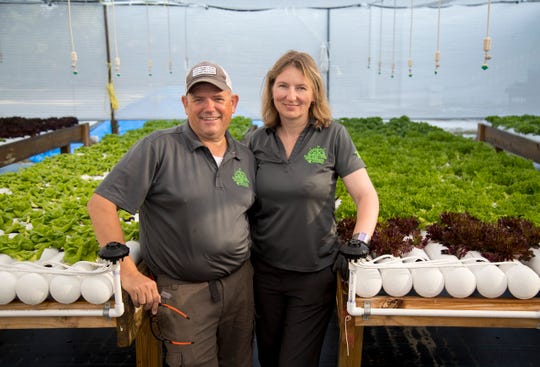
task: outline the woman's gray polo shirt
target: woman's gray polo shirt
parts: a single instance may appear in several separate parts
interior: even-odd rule
[[[299,137],[289,159],[286,159],[284,148],[274,129],[261,128],[252,133],[247,140],[249,146],[255,155],[257,163],[256,188],[257,198],[252,217],[253,255],[259,259],[271,265],[282,269],[305,272],[320,270],[332,264],[335,258],[338,240],[334,213],[336,183],[338,176],[343,177],[365,166],[358,154],[353,142],[345,128],[340,123],[332,122],[328,128],[316,129],[310,123]]]
[[[219,168],[209,150],[200,141],[187,123],[177,127],[153,132],[136,143],[98,187],[96,192],[130,213],[139,212],[141,252],[143,258],[152,272],[185,281],[200,282],[218,279],[229,274],[241,266],[249,257],[251,243],[247,213],[254,200],[255,161],[249,149],[235,140],[226,132],[228,148]]]

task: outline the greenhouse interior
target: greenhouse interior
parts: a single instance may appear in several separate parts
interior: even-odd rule
[[[346,128],[366,166],[381,203],[368,259],[349,261],[351,279],[338,282],[337,306],[325,338],[319,366],[535,366],[538,358],[540,307],[540,0],[140,0],[0,0],[0,285],[0,366],[162,366],[164,347],[146,328],[150,320],[140,307],[135,307],[122,287],[117,262],[102,257],[86,207],[94,190],[132,146],[152,132],[184,124],[187,118],[181,98],[186,92],[186,73],[200,61],[216,62],[227,70],[239,100],[228,132],[241,142],[249,131],[263,127],[261,104],[266,74],[279,57],[289,50],[305,52],[315,60],[321,73],[333,120]],[[341,180],[337,182],[335,216],[336,232],[344,242],[351,235],[357,208]],[[141,264],[138,216],[120,210],[121,224],[131,257]],[[260,367],[255,344],[252,366]],[[46,127],[32,131],[33,123]]]
[[[198,1],[94,1],[90,0],[62,1],[0,0],[0,27],[1,79],[0,83],[1,115],[30,117],[75,116],[81,120],[110,118],[110,99],[106,86],[112,82],[118,105],[115,115],[119,120],[183,118],[183,112],[179,100],[183,90],[185,72],[198,61],[206,60],[220,63],[230,74],[240,98],[237,114],[256,119],[260,116],[260,93],[265,73],[279,55],[290,49],[305,51],[315,57],[326,79],[328,96],[334,117],[358,117],[379,116],[386,118],[406,115],[412,118],[480,118],[491,115],[539,114],[540,52],[539,24],[540,6],[537,1],[492,1],[489,8],[486,0],[396,0],[358,2],[341,0],[329,1]],[[491,48],[484,52],[484,37],[491,37]],[[72,52],[77,54],[76,63],[72,65]],[[436,52],[440,53],[439,61],[434,60]],[[485,62],[486,53],[492,57]]]

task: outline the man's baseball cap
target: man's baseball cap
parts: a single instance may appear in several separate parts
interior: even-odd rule
[[[222,90],[232,90],[232,84],[229,76],[225,70],[220,66],[216,64],[204,61],[192,67],[186,76],[186,93],[188,93],[192,86],[198,83],[205,82],[212,84]]]

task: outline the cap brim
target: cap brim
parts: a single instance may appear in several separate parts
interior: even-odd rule
[[[186,92],[190,92],[189,91],[194,85],[205,82],[213,85],[223,91],[228,90],[230,90],[226,83],[218,81],[214,78],[208,78],[202,77],[193,81],[190,85],[186,86]]]

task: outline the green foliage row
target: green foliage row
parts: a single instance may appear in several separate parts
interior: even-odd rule
[[[385,123],[378,117],[358,119],[341,119],[353,138],[360,155],[366,163],[369,174],[378,192],[380,200],[380,221],[399,216],[419,218],[421,226],[436,222],[442,212],[467,212],[483,221],[492,222],[503,216],[523,217],[540,225],[540,212],[537,207],[540,202],[540,174],[528,160],[502,152],[498,153],[487,144],[455,135],[423,122],[413,122],[404,116]],[[343,201],[336,214],[338,220],[354,216],[354,206],[341,183],[337,190]]]
[[[92,178],[101,176],[110,171],[123,154],[140,138],[154,130],[177,125],[181,121],[150,121],[141,129],[129,131],[124,135],[106,135],[100,143],[89,147],[81,147],[72,154],[62,154],[49,157],[42,162],[19,171],[0,175],[0,189],[8,189],[9,193],[0,194],[0,206],[2,210],[0,217],[0,228],[4,233],[0,238],[0,252],[21,260],[36,261],[45,248],[52,247],[65,250],[65,262],[72,263],[80,260],[95,261],[98,247],[86,208],[87,201],[100,181]],[[127,234],[127,238],[136,238],[138,234],[138,226],[133,224],[128,213],[122,212],[124,230]]]
[[[399,216],[414,216],[424,225],[436,222],[441,212],[468,212],[481,220],[493,221],[503,216],[522,216],[540,225],[540,214],[537,209],[540,198],[540,174],[528,160],[497,152],[486,144],[459,137],[426,123],[415,123],[404,117],[385,123],[378,117],[361,119],[344,119],[338,120],[347,127],[366,165],[379,194],[381,204],[380,221]],[[16,173],[0,174],[0,229],[4,234],[0,236],[0,251],[21,260],[36,260],[47,246],[65,250],[65,259],[69,264],[81,260],[95,261],[98,247],[86,209],[87,202],[103,175],[110,171],[127,150],[138,140],[152,131],[178,125],[184,121],[148,121],[141,129],[129,131],[122,136],[107,135],[98,144],[77,149],[73,154],[56,155]],[[343,185],[339,181],[338,194],[343,201],[336,213],[337,220],[355,217],[355,208]],[[252,121],[244,117],[235,117],[228,131],[239,140],[252,127]],[[121,211],[126,239],[138,239],[138,227],[129,214]],[[11,194],[3,193],[8,188]]]
[[[111,170],[118,161],[136,141],[155,130],[169,128],[185,122],[177,120],[155,120],[146,122],[142,128],[129,131],[121,136],[110,134],[105,136],[98,144],[77,149],[73,154],[61,154],[50,157],[40,163],[31,166],[16,173],[7,173],[0,175],[0,202],[2,210],[0,217],[0,229],[4,234],[0,236],[0,252],[21,260],[36,261],[45,248],[52,247],[65,250],[64,262],[71,263],[81,260],[95,261],[97,255],[98,247],[86,208],[87,202],[104,175]],[[251,126],[251,120],[244,117],[235,117],[231,122],[229,130],[233,137],[241,139]],[[127,239],[138,239],[138,226],[129,213],[121,211],[122,224]]]
[[[540,135],[540,116],[530,115],[523,115],[519,116],[513,115],[501,117],[502,116],[489,116],[484,119],[489,122],[490,122],[493,127],[500,127],[508,129],[512,129],[519,133],[525,134]]]

